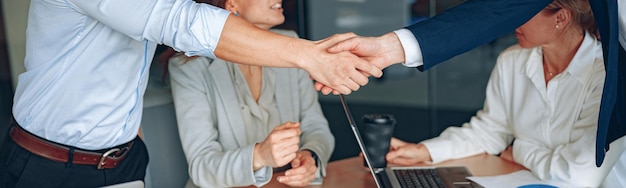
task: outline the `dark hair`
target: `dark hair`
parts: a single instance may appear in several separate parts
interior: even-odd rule
[[[204,3],[208,4],[225,9],[225,6],[226,0],[194,0],[195,2],[200,3]]]

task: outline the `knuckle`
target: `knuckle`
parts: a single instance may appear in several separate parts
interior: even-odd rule
[[[368,79],[364,79],[366,80],[362,81],[362,84],[359,85],[364,86],[368,84],[369,80]]]

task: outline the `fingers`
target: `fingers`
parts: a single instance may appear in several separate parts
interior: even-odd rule
[[[379,78],[381,77],[383,73],[381,69],[374,65],[373,63],[365,61],[367,62],[363,63],[358,63],[354,66],[359,70],[362,71],[367,74],[359,73],[358,77],[355,75],[351,76],[352,79],[356,81],[355,78],[362,77],[363,77],[366,79],[367,79],[367,75],[371,75],[377,78]],[[364,84],[360,84],[363,85],[367,84],[367,82],[366,81]]]
[[[290,162],[292,160],[296,158],[296,156],[295,152],[285,151],[286,154],[284,155],[277,161],[275,166],[272,167],[280,167],[284,166]],[[295,150],[299,149],[296,146]]]
[[[395,159],[399,157],[400,156],[402,155],[399,152],[399,150],[394,150],[389,152],[388,152],[385,157],[386,157],[387,161],[390,161]]]
[[[299,137],[288,137],[290,138],[283,139],[276,142],[273,142],[272,151],[273,164],[272,167],[278,167],[283,166],[287,164],[296,158],[296,152],[298,151],[299,147],[298,145],[299,141]]]
[[[315,82],[314,87],[317,91],[319,91],[324,95],[326,95],[331,94],[329,93],[336,91],[331,88],[321,83],[317,82]],[[334,94],[337,95],[339,94]]]
[[[292,128],[296,128],[300,126],[300,123],[298,122],[293,122],[287,121],[289,122],[286,122],[274,128],[274,130],[282,130]]]
[[[333,78],[329,78],[329,85],[327,85],[320,83],[315,84],[316,90],[321,91],[326,95],[332,92],[335,94],[343,94],[348,95],[353,91],[357,91],[360,87],[366,85],[369,81],[367,74],[377,74],[380,76],[383,72],[372,65],[362,65],[365,64],[369,64],[366,62],[361,62],[355,63],[348,61],[344,61],[334,68],[337,75],[343,75]],[[374,68],[367,72],[357,69],[357,65],[359,67],[367,67]],[[358,57],[358,61],[362,61]],[[351,53],[350,56],[354,56]],[[321,80],[315,80],[319,82]]]
[[[350,76],[353,81],[357,84],[358,84],[357,87],[363,86],[367,84],[369,80],[367,76],[362,73],[360,72],[362,71],[356,71],[358,72],[353,71]]]
[[[300,158],[302,158],[302,154],[301,152],[297,152],[296,155],[295,159],[291,161],[291,166],[292,168],[296,168],[300,166],[301,164],[301,160],[304,160]]]
[[[335,91],[341,94],[347,95],[351,94],[352,91],[353,90],[344,85],[339,85],[335,87],[333,91]]]
[[[347,52],[342,52],[337,54],[337,55],[343,59],[340,63],[338,68],[344,73],[348,73],[350,79],[357,84],[359,84],[359,86],[367,84],[369,74],[373,76],[378,77],[382,76],[382,70],[370,62],[367,61],[358,57],[354,54]]]
[[[406,166],[419,164],[421,162],[419,161],[414,159],[408,158],[394,158],[396,159],[388,160],[388,161],[390,164]]]
[[[291,187],[303,187],[309,185],[315,177],[315,175],[313,174],[309,175],[297,174],[299,175],[285,176],[281,176],[276,179],[281,183],[285,184]]]
[[[354,36],[356,37],[350,38],[342,41],[338,41],[336,44],[326,50],[330,53],[336,53],[344,51],[351,51],[357,48],[360,42],[360,38],[358,36]]]
[[[391,139],[390,146],[391,148],[395,150],[396,149],[403,146],[409,144],[405,142],[394,137]]]
[[[286,139],[300,138],[299,137],[302,132],[300,128],[300,123],[298,122],[286,122],[274,128],[268,137],[270,140],[274,140],[276,142]],[[299,140],[294,140],[297,141]]]
[[[357,91],[360,87],[360,85],[356,82],[353,80],[347,82],[342,86],[348,89],[346,92],[349,92],[347,93],[342,92],[342,93],[348,95],[346,94],[350,94],[353,91]],[[353,75],[353,73],[349,73],[352,75]],[[358,78],[356,79],[360,79],[362,78]]]
[[[294,138],[292,139],[288,139],[278,143],[271,143],[271,145],[264,148],[260,148],[261,152],[264,153],[263,156],[265,162],[263,166],[279,167],[287,164],[291,161],[296,158],[296,152],[299,148],[297,144],[290,144],[298,141]]]
[[[386,156],[387,161],[391,164],[400,165],[413,165],[419,163],[420,161],[416,158],[412,156],[408,156],[406,153],[407,150],[400,149],[398,150],[389,152]]]
[[[367,84],[369,75],[378,76],[382,75],[382,71],[374,65],[367,61],[350,52],[329,53],[327,49],[336,43],[341,41],[353,39],[357,36],[352,33],[348,33],[344,34],[337,34],[321,41],[316,42],[315,46],[317,54],[312,56],[319,60],[317,64],[306,64],[311,66],[302,67],[309,72],[312,78],[328,87],[332,88],[333,93],[349,94],[354,91],[358,90],[361,86]],[[320,90],[323,87],[318,86]]]
[[[421,163],[428,162],[432,161],[428,150],[425,145],[421,144],[413,144],[407,143],[403,146],[401,146],[396,149],[389,152],[386,156],[387,161],[392,164],[405,165],[415,165]],[[395,140],[398,141],[400,140]]]
[[[410,148],[406,147],[398,147],[398,148],[394,150],[387,153],[386,158],[389,160],[393,160],[399,158],[413,158],[414,156],[409,153]]]
[[[287,170],[284,175],[277,178],[278,181],[287,185],[292,186],[299,187],[309,185],[311,181],[315,178],[315,172],[317,171],[317,167],[315,165],[315,160],[310,156],[305,156],[299,155],[299,158],[294,159],[301,163],[296,167],[294,167],[292,162],[292,169]]]
[[[320,92],[324,95],[328,95],[328,94],[332,93],[335,95],[343,94],[341,92],[325,85],[319,82],[315,82],[314,85],[315,90]],[[364,79],[359,79],[359,80],[355,82],[361,86],[366,86],[369,81],[370,80],[366,78]],[[354,86],[355,85],[351,86],[354,87]],[[361,73],[364,74],[366,73]],[[357,87],[356,89],[358,89]]]
[[[315,82],[314,85],[315,90],[318,91],[320,91],[326,86],[322,84],[323,83]]]
[[[253,162],[255,170],[263,166],[267,166],[276,167],[283,166],[296,158],[296,153],[299,149],[300,136],[301,134],[300,123],[290,122],[286,122],[274,128],[264,141],[256,145],[255,146],[254,157]]]
[[[323,49],[327,49],[331,47],[336,45],[337,43],[350,39],[357,37],[357,35],[353,33],[349,32],[351,33],[335,34],[327,38],[317,41],[315,41],[316,44],[320,44]]]
[[[306,69],[310,74],[321,73],[312,77],[321,83],[325,86],[316,85],[316,89],[326,95],[331,93],[336,94],[349,94],[354,91],[367,84],[369,76],[380,77],[383,75],[382,69],[392,64],[404,61],[404,51],[398,37],[392,32],[378,37],[365,37],[359,36],[353,33],[337,34],[323,40],[315,42],[316,46],[330,54],[320,55],[315,57],[322,57],[326,55],[330,55],[330,58],[320,58],[325,59],[323,64],[329,64],[331,68],[324,68],[324,70],[316,70]]]

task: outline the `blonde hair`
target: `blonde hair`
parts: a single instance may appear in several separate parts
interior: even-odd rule
[[[579,26],[583,29],[594,35],[599,36],[599,32],[593,15],[591,7],[588,0],[554,0],[551,4],[546,7],[546,9],[551,10],[555,12],[562,8],[570,10],[572,13],[572,23],[573,23]]]

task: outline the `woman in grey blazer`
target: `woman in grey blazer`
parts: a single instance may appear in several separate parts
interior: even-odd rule
[[[283,176],[278,176],[278,181],[290,186],[304,186],[314,183],[320,183],[325,173],[325,166],[334,148],[334,138],[329,129],[318,102],[317,94],[307,73],[303,70],[292,68],[271,68],[236,64],[218,59],[211,59],[204,57],[187,57],[179,53],[169,59],[169,70],[177,119],[182,146],[188,163],[190,178],[195,186],[206,187],[263,186],[271,180],[274,171],[286,166],[290,166]],[[281,3],[274,0],[243,1],[217,0],[215,5],[230,11],[263,29],[267,29],[284,22]],[[280,34],[297,37],[296,32],[276,30]]]

